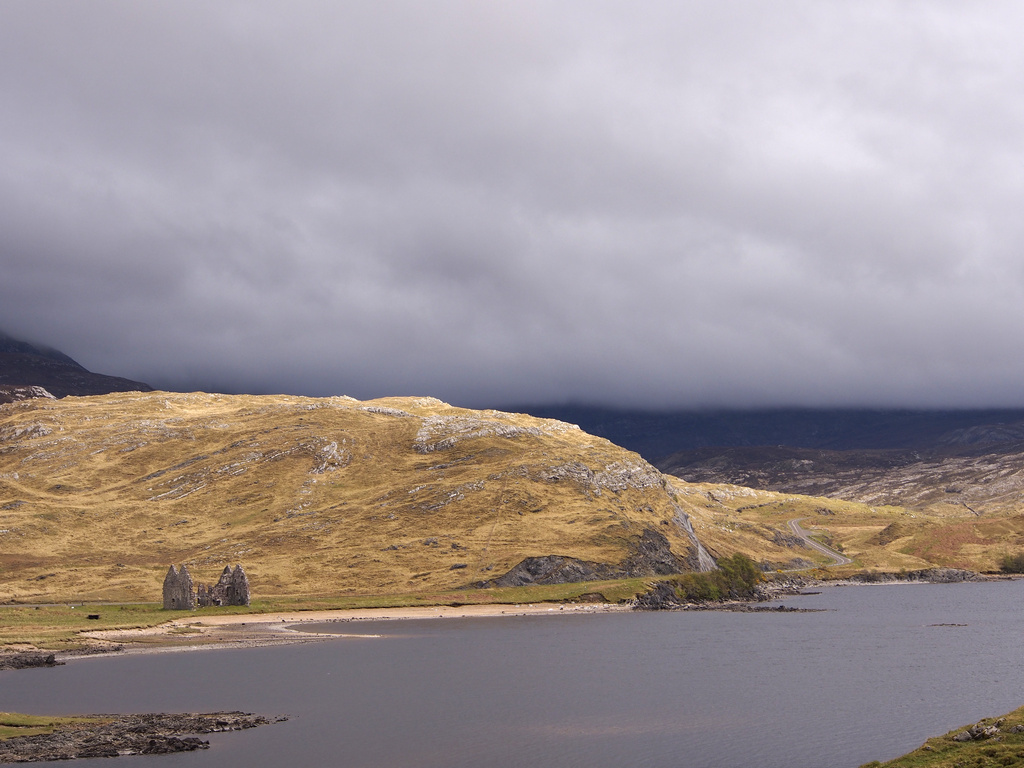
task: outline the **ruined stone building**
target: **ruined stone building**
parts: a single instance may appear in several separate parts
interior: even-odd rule
[[[171,565],[165,577],[163,585],[163,609],[168,610],[194,610],[196,606],[196,597],[193,585],[193,581],[185,564],[179,572],[175,566]]]
[[[250,606],[250,591],[247,577],[241,565],[234,567],[226,566],[217,583],[211,586],[201,583],[195,589],[192,578],[184,564],[179,572],[173,564],[165,577],[163,588],[164,610],[194,610],[198,607],[235,605],[242,606]]]
[[[247,577],[240,564],[233,569],[226,565],[217,583],[211,587],[200,583],[197,590],[197,602],[200,607],[229,605],[246,606],[250,605],[250,592]]]

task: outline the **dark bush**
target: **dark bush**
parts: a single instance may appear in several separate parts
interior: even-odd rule
[[[750,599],[754,597],[756,586],[762,578],[762,573],[755,562],[740,552],[730,557],[725,557],[718,560],[718,569],[710,572],[687,574],[679,578],[676,591],[681,600],[692,603],[711,602],[733,599]]]
[[[1000,566],[1001,570],[1006,573],[1024,573],[1024,552],[1013,555],[1006,554],[1002,559]]]

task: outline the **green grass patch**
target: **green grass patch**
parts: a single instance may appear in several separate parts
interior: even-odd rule
[[[0,646],[27,645],[58,651],[75,649],[85,646],[86,640],[79,634],[86,630],[127,629],[151,626],[188,614],[184,612],[165,612],[156,604],[134,605],[77,605],[29,606],[0,606]],[[100,619],[90,620],[87,616],[99,614]]]
[[[903,756],[887,762],[874,761],[866,764],[860,768],[1000,768],[1004,766],[1024,766],[1024,732],[1014,732],[1014,727],[1024,725],[1024,706],[1001,718],[989,718],[981,721],[976,725],[995,726],[1000,729],[995,738],[987,738],[962,742],[954,740],[955,736],[964,732],[972,726],[966,726],[953,730],[942,736],[929,739],[919,748]]]
[[[110,604],[87,604],[44,606],[0,606],[0,647],[30,646],[41,649],[56,651],[74,650],[87,646],[90,641],[80,633],[92,630],[120,630],[153,627],[175,619],[202,620],[202,616],[225,615],[254,615],[287,612],[453,605],[477,605],[575,602],[585,595],[600,594],[606,602],[617,603],[627,601],[646,591],[648,579],[628,579],[553,585],[462,590],[386,595],[330,596],[317,595],[277,597],[254,600],[250,606],[212,607],[190,611],[164,611],[158,603],[122,605]],[[98,615],[99,619],[89,619],[88,615]]]
[[[19,736],[28,736],[53,733],[57,728],[76,725],[93,724],[102,722],[101,718],[36,716],[17,713],[0,712],[0,741]]]

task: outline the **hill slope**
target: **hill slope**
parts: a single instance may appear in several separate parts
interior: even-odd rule
[[[556,555],[652,573],[666,557],[683,569],[699,567],[700,552],[662,475],[638,456],[568,424],[523,415],[458,409],[427,397],[360,402],[347,398],[254,397],[156,392],[27,401],[0,406],[0,600],[156,599],[168,563],[187,563],[198,578],[212,578],[224,564],[243,562],[256,595],[388,593],[448,589],[498,577],[526,558]]]
[[[1024,515],[977,516],[957,503],[922,510],[717,484],[689,483],[661,474],[637,455],[565,423],[518,414],[459,409],[430,398],[396,398],[363,402],[345,398],[154,393],[30,400],[0,406],[0,601],[157,600],[167,565],[186,563],[199,580],[214,580],[225,564],[243,563],[256,596],[429,594],[477,584],[643,575],[709,566],[709,558],[742,552],[772,568],[804,567],[828,563],[788,527],[794,519],[857,562],[847,569],[912,570],[941,566],[992,570],[1001,556],[1024,548]]]

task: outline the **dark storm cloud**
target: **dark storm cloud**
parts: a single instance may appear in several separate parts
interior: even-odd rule
[[[583,400],[657,405],[750,404],[1024,405],[1024,220],[1018,211],[1024,184],[1024,55],[1015,37],[1024,17],[1015,4],[932,2],[483,3],[33,2],[7,4],[0,30],[0,329],[59,347],[91,368],[165,386],[353,395],[428,394],[465,404]]]

